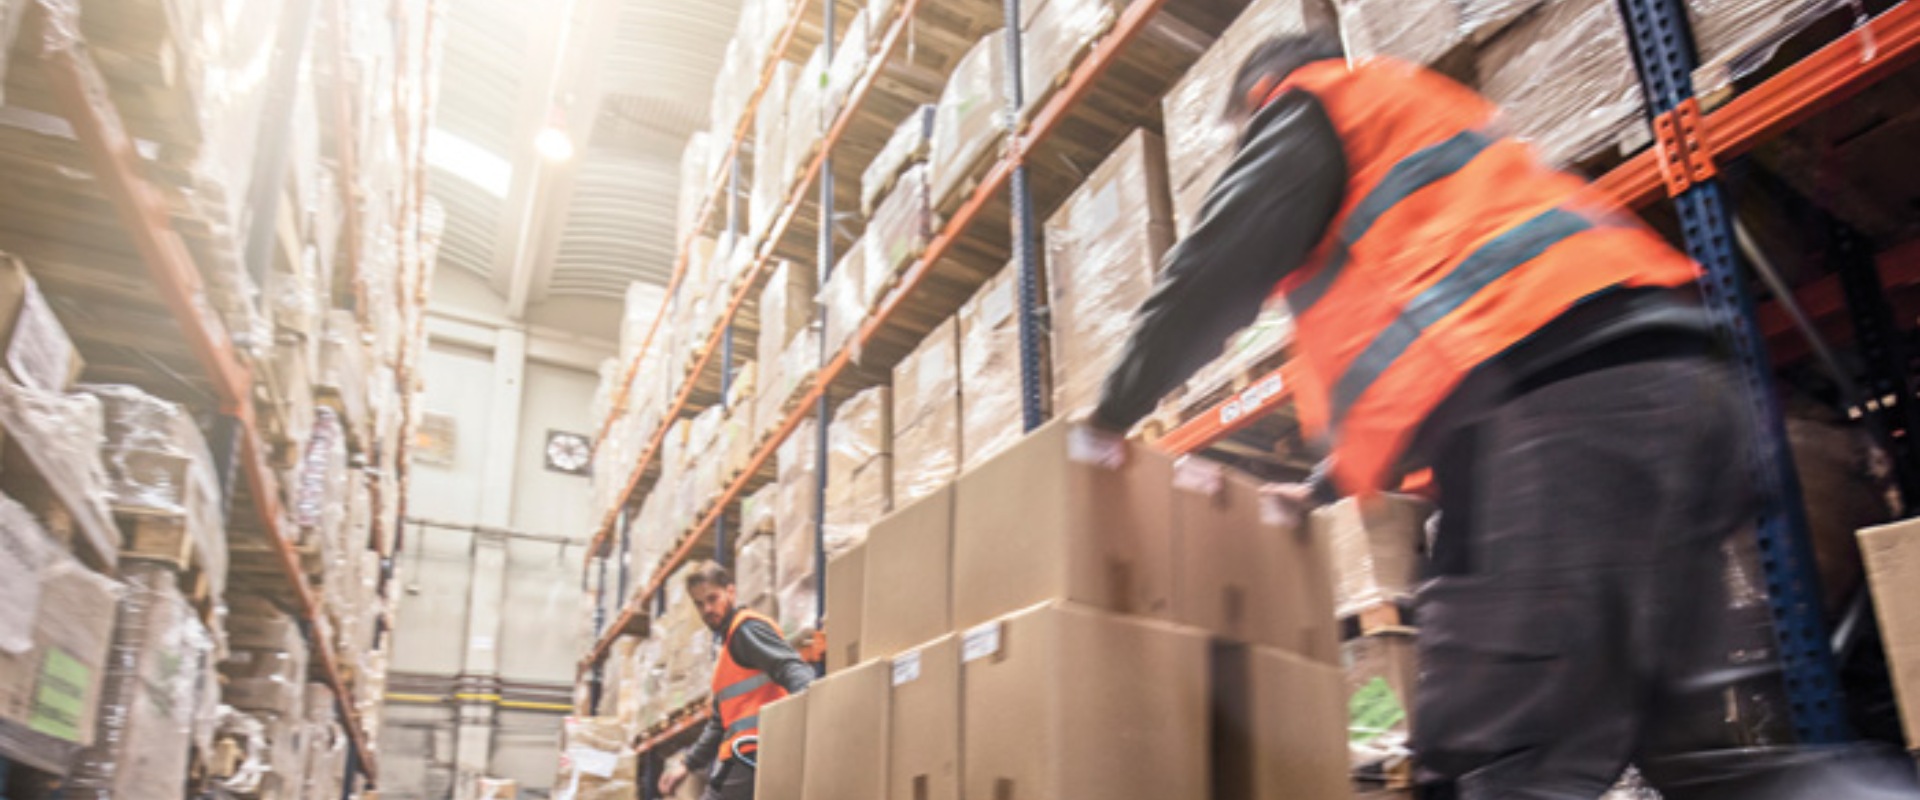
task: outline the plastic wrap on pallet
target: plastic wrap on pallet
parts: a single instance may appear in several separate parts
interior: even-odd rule
[[[564,722],[561,758],[552,796],[560,800],[627,800],[639,794],[638,758],[617,718],[569,716]]]
[[[775,536],[757,532],[749,534],[740,544],[734,562],[738,601],[743,606],[767,613],[773,611],[776,582],[776,567]]]
[[[988,460],[1018,440],[1023,433],[1022,390],[1017,303],[1017,265],[1009,264],[970,298],[959,310],[961,426],[960,434],[963,470]]]
[[[212,641],[190,605],[181,597],[173,570],[161,565],[129,563],[122,568],[128,589],[119,611],[107,668],[95,743],[78,756],[66,792],[76,797],[130,800],[176,798],[187,777],[189,749],[199,707],[200,674],[206,660],[211,658]]]
[[[803,437],[809,440],[805,449],[808,461],[804,467],[793,467],[790,473],[786,464],[787,443],[782,445],[782,474],[778,482],[775,557],[777,585],[785,586],[813,574],[815,565],[816,509],[818,505],[818,488],[811,456],[814,436],[810,420],[805,430],[797,431],[787,442]]]
[[[975,164],[997,144],[1004,133],[1007,83],[1004,31],[996,31],[981,39],[957,65],[941,95],[937,108],[929,155],[931,199],[936,208],[944,208],[949,198],[969,176]]]
[[[299,527],[296,544],[320,543],[323,547],[340,537],[342,528],[346,525],[350,486],[346,433],[333,409],[319,409],[293,492],[291,507],[292,521]]]
[[[891,509],[892,390],[884,385],[863,390],[844,401],[834,413],[828,432],[826,503],[824,521],[824,542],[829,559],[864,542],[868,527]]]
[[[1422,64],[1433,64],[1442,60],[1466,42],[1467,32],[1463,25],[1460,0],[1336,0],[1341,32],[1350,55],[1356,58],[1387,56]]]
[[[713,160],[719,157],[716,145],[719,139],[708,131],[702,130],[692,134],[683,150],[681,161],[676,216],[676,243],[684,241],[694,233],[698,221],[696,217],[714,186],[710,179]]]
[[[1191,229],[1206,194],[1237,151],[1239,127],[1224,116],[1234,74],[1255,48],[1272,37],[1331,24],[1324,0],[1254,0],[1166,94],[1162,102],[1168,166],[1175,218],[1182,235]]]
[[[640,347],[656,319],[663,311],[665,300],[664,286],[654,283],[635,281],[629,284],[625,296],[619,336],[618,360],[620,364],[629,364],[638,356]],[[655,342],[650,346],[657,347],[662,343]]]
[[[1694,38],[1701,55],[1701,65],[1694,75],[1695,92],[1704,97],[1731,87],[1733,82],[1753,73],[1774,56],[1781,44],[1827,14],[1853,4],[1848,0],[1687,0]]]
[[[927,250],[934,223],[928,195],[927,167],[915,164],[900,175],[892,191],[874,212],[862,241],[867,248],[865,301],[867,309],[874,307],[894,283],[897,275]]]
[[[773,68],[772,77],[755,118],[748,210],[748,228],[752,242],[758,242],[765,238],[787,197],[791,175],[785,172],[783,148],[787,139],[785,98],[791,94],[797,68],[789,62],[781,61]]]
[[[826,315],[823,333],[826,352],[835,353],[848,346],[865,320],[868,304],[869,250],[863,238],[849,247],[840,257],[822,288],[819,299]]]
[[[794,75],[791,94],[787,98],[785,119],[786,141],[782,149],[783,168],[786,178],[791,179],[797,176],[813,155],[823,137],[826,117],[823,110],[826,97],[829,66],[825,47],[817,47]]]
[[[367,423],[367,396],[365,383],[371,367],[368,351],[359,333],[358,324],[351,311],[336,310],[329,312],[322,348],[321,370],[315,388],[338,399],[340,410],[344,416],[342,423],[350,431],[364,430]]]
[[[776,619],[782,631],[790,636],[816,628],[818,591],[815,579],[810,571],[805,576],[783,586],[776,594],[777,615]]]
[[[1350,764],[1355,774],[1379,774],[1411,757],[1409,746],[1410,719],[1418,673],[1413,632],[1397,631],[1356,637],[1341,644],[1342,665],[1345,676],[1345,699],[1349,710],[1348,733]]]
[[[854,86],[868,68],[871,34],[868,16],[863,9],[855,13],[834,52],[829,68],[825,100],[823,107],[823,117],[830,121],[835,118],[850,96]]]
[[[956,316],[934,328],[915,351],[900,362],[893,371],[893,466],[892,489],[898,505],[904,505],[946,486],[958,474],[961,449],[960,418],[961,414],[959,329],[961,321]]]
[[[1046,0],[1023,25],[1022,45],[1025,56],[1022,63],[1025,106],[1022,113],[1031,114],[1050,96],[1050,87],[1063,80],[1086,49],[1113,24],[1118,14],[1118,3],[1108,0]]]
[[[239,645],[230,644],[231,652],[217,667],[227,681],[222,701],[231,706],[250,712],[283,716],[296,715],[306,703],[305,693],[309,658],[308,646],[292,619],[277,609],[255,603],[234,624],[249,629]]]
[[[10,499],[0,495],[0,600],[0,674],[0,756],[64,776],[79,750],[94,741],[102,688],[121,585],[86,568],[51,539],[27,510]]]
[[[925,160],[930,148],[936,106],[924,105],[909,113],[863,172],[861,186],[861,211],[867,218],[872,218],[882,197],[893,188],[896,179],[911,166]]]
[[[20,498],[47,522],[53,506],[63,508],[92,546],[105,558],[115,559],[120,539],[107,504],[107,476],[100,455],[104,442],[104,415],[98,399],[90,395],[51,392],[0,379],[0,427],[41,474],[53,495],[44,506],[27,497]]]
[[[1617,143],[1628,130],[1645,124],[1641,118],[1642,96],[1628,41],[1616,5],[1608,0],[1568,0],[1544,5],[1487,42],[1478,54],[1477,67],[1482,94],[1502,106],[1501,125],[1509,133],[1531,142],[1550,164],[1570,164]],[[1542,74],[1554,74],[1554,81],[1539,80]]]
[[[116,510],[177,515],[193,543],[194,560],[208,580],[214,596],[223,596],[227,571],[227,547],[220,491],[207,445],[195,421],[183,406],[152,396],[134,386],[91,384],[79,388],[100,400],[105,422],[105,444],[100,454],[108,475],[108,497]]]
[[[1167,192],[1165,154],[1159,136],[1143,130],[1131,135],[1045,225],[1052,333],[1054,414],[1066,415],[1090,408],[1097,400],[1102,379],[1124,345],[1134,313],[1152,290],[1154,273],[1173,236]]]
[[[1400,495],[1381,495],[1363,502],[1353,497],[1315,511],[1310,518],[1313,536],[1328,546],[1335,576],[1336,608],[1341,615],[1353,614],[1369,605],[1409,595],[1419,574],[1418,565],[1425,547],[1426,522],[1432,508],[1419,498]]]
[[[209,777],[217,794],[227,796],[258,796],[270,773],[270,755],[266,727],[258,717],[225,705],[218,708],[215,725],[215,741],[221,750],[234,753],[222,761]]]
[[[777,357],[795,337],[808,326],[813,315],[814,299],[817,289],[815,270],[808,266],[780,260],[770,264],[768,281],[760,296],[759,313],[760,328],[759,351],[763,360]]]
[[[743,535],[752,535],[758,533],[771,533],[778,518],[778,484],[769,483],[747,496],[741,503],[741,531]]]

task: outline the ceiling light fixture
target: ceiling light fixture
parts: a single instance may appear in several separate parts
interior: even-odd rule
[[[564,162],[570,160],[574,154],[573,142],[565,130],[554,126],[544,127],[536,136],[534,143],[536,151],[545,159],[552,162]]]

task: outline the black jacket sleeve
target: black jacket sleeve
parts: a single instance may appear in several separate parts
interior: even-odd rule
[[[779,636],[773,627],[758,619],[750,619],[739,626],[729,643],[730,653],[734,660],[742,666],[764,673],[789,693],[795,694],[805,691],[815,677],[813,670],[786,641]]]
[[[707,722],[695,743],[688,749],[684,758],[684,765],[691,772],[698,773],[704,771],[713,764],[719,753],[719,749],[724,739],[724,730],[717,700],[712,703]]]
[[[1107,376],[1093,422],[1110,430],[1126,431],[1152,410],[1156,402],[1220,353],[1228,337],[1254,320],[1278,281],[1304,264],[1329,227],[1344,198],[1348,169],[1341,141],[1319,100],[1304,91],[1290,91],[1265,107],[1252,120],[1233,161],[1208,194],[1196,226],[1167,255],[1153,292],[1140,308],[1126,350]]]

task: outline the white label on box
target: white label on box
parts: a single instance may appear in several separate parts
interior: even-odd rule
[[[42,545],[38,540],[39,532],[33,528],[0,523],[0,652],[19,654],[31,649],[37,612],[42,592],[42,580],[40,572],[44,562]]]
[[[1281,527],[1292,527],[1300,523],[1299,515],[1288,502],[1279,497],[1271,495],[1261,495],[1258,504],[1259,519],[1262,525]]]
[[[51,392],[63,391],[71,370],[72,344],[40,293],[30,286],[26,292],[21,311],[12,334],[12,339],[6,356],[8,368],[23,385]]]
[[[976,626],[967,630],[963,636],[962,647],[962,662],[966,663],[993,656],[999,652],[1001,645],[1001,622],[995,621]]]
[[[900,655],[892,661],[892,686],[898,686],[913,682],[919,678],[921,673],[921,652],[917,650]]]
[[[1224,468],[1219,464],[1200,457],[1183,456],[1176,461],[1173,482],[1176,489],[1212,496],[1216,496],[1223,491],[1225,480]]]
[[[568,750],[568,755],[574,762],[578,773],[603,778],[610,778],[617,768],[619,756],[615,753],[591,748],[575,747]]]

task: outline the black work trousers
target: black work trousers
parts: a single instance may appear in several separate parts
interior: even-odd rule
[[[1440,436],[1433,470],[1442,512],[1434,545],[1433,575],[1418,595],[1421,665],[1412,738],[1424,774],[1464,800],[1590,800],[1602,795],[1631,761],[1669,800],[1917,797],[1911,768],[1859,750],[1738,750],[1717,713],[1725,691],[1742,673],[1729,669],[1726,539],[1750,531],[1757,506],[1745,462],[1747,430],[1730,370],[1704,355],[1675,355],[1586,366],[1535,382]]]
[[[702,800],[752,800],[755,794],[756,769],[744,761],[736,758],[724,760],[716,767],[712,778],[702,795]]]

